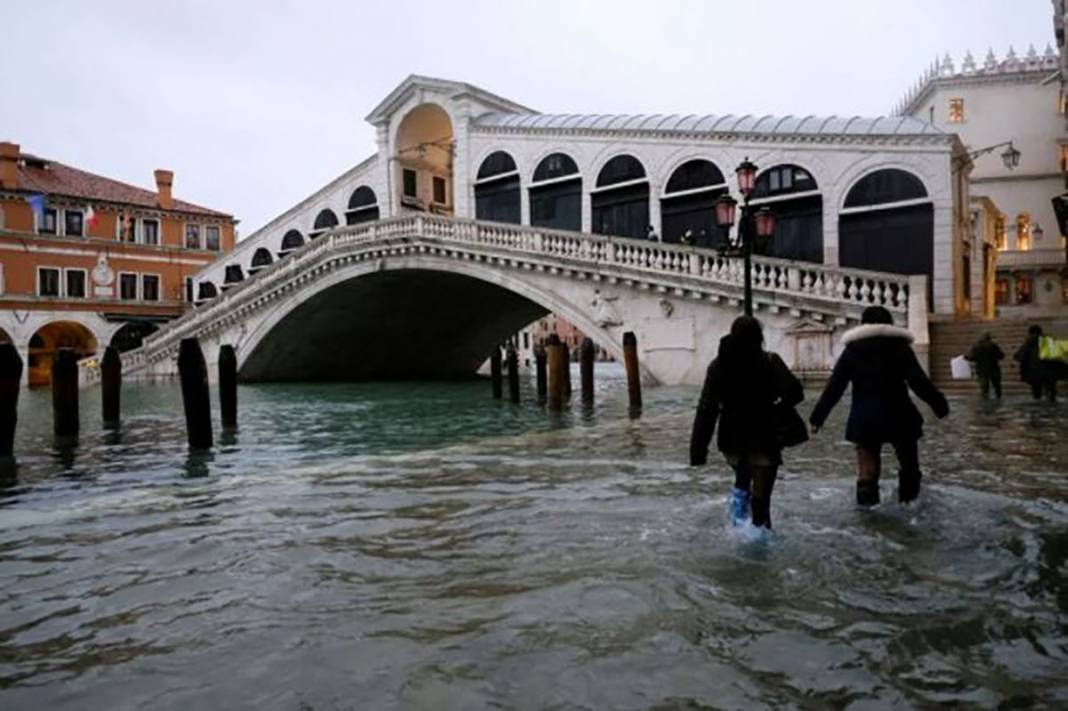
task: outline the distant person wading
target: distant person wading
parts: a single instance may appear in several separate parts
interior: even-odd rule
[[[969,361],[975,364],[976,374],[978,378],[983,399],[988,398],[991,386],[997,399],[1002,398],[1002,373],[1000,363],[1004,358],[1004,354],[1000,347],[993,340],[991,334],[986,333],[970,350],[965,357]]]
[[[717,445],[736,474],[732,496],[732,516],[737,524],[750,517],[754,526],[771,528],[770,499],[782,458],[783,441],[778,427],[772,426],[784,408],[791,409],[803,399],[802,385],[777,354],[764,352],[762,328],[759,321],[749,316],[741,316],[734,321],[729,335],[721,339],[717,356],[709,366],[694,421],[690,447],[690,465],[697,466],[707,463],[708,447],[718,422],[719,428]]]

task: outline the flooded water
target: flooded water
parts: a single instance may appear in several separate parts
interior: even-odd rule
[[[788,453],[772,509],[775,531],[766,541],[727,526],[724,500],[732,480],[718,455],[703,469],[686,466],[695,388],[648,389],[642,418],[628,419],[621,380],[601,379],[597,408],[552,418],[530,401],[518,407],[490,400],[488,383],[242,386],[240,429],[203,458],[186,455],[178,389],[170,385],[127,386],[121,432],[99,430],[97,392],[83,393],[83,435],[74,451],[52,447],[48,392],[23,394],[18,478],[0,492],[0,709],[634,709],[794,707],[905,708],[954,702],[973,707],[1068,707],[1068,406],[1013,399],[999,405],[958,398],[948,421],[929,423],[921,448],[927,485],[917,505],[862,512],[853,507],[852,448],[841,440],[845,410],[842,406],[817,440]],[[883,500],[893,502],[893,481],[883,482]]]

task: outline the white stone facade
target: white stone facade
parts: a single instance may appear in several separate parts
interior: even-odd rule
[[[974,157],[970,195],[989,198],[999,221],[995,228],[998,314],[1023,316],[1062,311],[1068,301],[1068,277],[1065,273],[1065,236],[1061,234],[1051,200],[1065,192],[1065,176],[1068,169],[1068,132],[1065,125],[1067,104],[1059,75],[1061,59],[1049,45],[1041,54],[1033,46],[1019,56],[1012,48],[1001,59],[989,51],[981,62],[967,54],[959,68],[948,55],[934,63],[895,109],[898,114],[925,120],[948,132],[956,132],[970,152],[1009,142],[1020,153],[1017,167],[1007,167],[1002,156],[1005,145]],[[1020,303],[1026,286],[1028,303]]]
[[[690,159],[709,159],[722,171],[733,194],[733,168],[747,157],[762,168],[791,163],[809,171],[817,183],[823,206],[823,265],[839,264],[839,219],[847,193],[863,177],[883,168],[898,168],[920,179],[933,210],[934,228],[933,311],[949,314],[969,308],[961,296],[960,275],[954,272],[969,229],[967,174],[971,164],[956,137],[912,119],[882,119],[795,117],[546,117],[508,100],[463,83],[415,76],[408,78],[367,117],[377,130],[378,152],[242,241],[228,257],[199,273],[196,280],[221,286],[226,265],[240,264],[247,275],[253,254],[262,247],[277,255],[284,233],[296,228],[306,239],[320,210],[331,209],[343,224],[348,201],[354,190],[365,185],[375,192],[380,218],[396,217],[409,211],[402,203],[397,136],[405,117],[418,107],[432,103],[447,112],[452,128],[448,212],[458,217],[475,217],[474,178],[483,160],[494,151],[506,151],[514,159],[520,179],[521,224],[530,224],[529,186],[538,161],[552,153],[565,153],[577,163],[582,181],[582,231],[590,232],[591,194],[601,168],[614,156],[627,153],[640,160],[649,182],[649,220],[655,230],[660,230],[660,199],[674,169]]]

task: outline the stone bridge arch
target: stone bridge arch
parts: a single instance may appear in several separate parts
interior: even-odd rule
[[[553,313],[570,321],[616,358],[622,360],[622,328],[607,328],[597,323],[595,283],[567,291],[551,286],[552,276],[510,272],[478,262],[462,262],[430,254],[415,254],[381,260],[356,262],[289,294],[238,331],[218,334],[218,341],[237,345],[240,378],[253,381],[388,378],[446,378],[472,376],[494,347],[542,315]],[[643,366],[643,378],[655,380]],[[307,342],[294,342],[303,336]]]

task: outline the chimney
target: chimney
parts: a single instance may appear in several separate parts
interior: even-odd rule
[[[18,162],[20,155],[20,145],[9,142],[0,142],[0,189],[9,190],[15,190],[18,186]]]
[[[157,186],[158,196],[157,201],[160,208],[166,210],[173,209],[174,204],[172,195],[173,171],[158,169],[153,172],[154,174]]]

